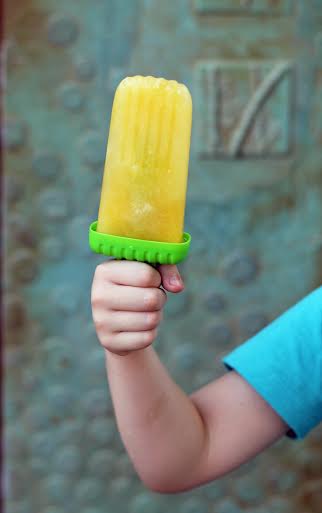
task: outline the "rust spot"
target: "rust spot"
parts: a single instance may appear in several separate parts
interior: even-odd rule
[[[322,497],[322,479],[316,479],[318,480],[308,481],[303,483],[298,494],[298,500],[299,504],[305,511],[309,511],[313,513],[318,513],[321,511]]]
[[[21,199],[23,195],[23,188],[22,184],[18,182],[16,178],[14,176],[10,177],[8,176],[5,181],[5,196],[9,204],[11,205],[15,203]]]
[[[288,468],[292,468],[296,469],[298,476],[298,481],[299,485],[297,489],[297,493],[294,494],[292,506],[294,507],[294,511],[309,513],[320,513],[322,501],[322,483],[321,472],[322,468],[321,464],[322,458],[321,433],[321,429],[316,429],[298,451],[290,453],[284,457],[284,462]]]
[[[251,211],[250,224],[250,228],[255,226],[262,220],[266,220],[266,219],[285,211],[294,209],[296,205],[296,202],[294,197],[288,194],[286,194],[281,196],[273,197],[268,201],[254,206]]]
[[[33,58],[39,57],[43,53],[45,37],[44,32],[46,25],[47,13],[34,6],[34,2],[30,0],[22,2],[18,0],[5,0],[5,10],[6,14],[5,23],[5,38],[10,41],[14,41],[17,46],[24,56],[28,55]],[[14,59],[7,64],[17,61]]]
[[[24,246],[30,248],[35,248],[37,244],[35,233],[33,232],[31,223],[26,220],[21,216],[17,214],[18,215],[12,215],[9,221],[9,231],[11,240],[15,240],[19,245]]]
[[[28,283],[32,281],[36,276],[38,271],[38,267],[35,255],[28,249],[22,248],[24,249],[19,249],[14,252],[13,253],[9,261],[9,267],[12,273],[12,277],[17,281],[21,283]]]
[[[5,299],[5,325],[8,330],[18,330],[23,328],[26,323],[27,316],[25,306],[23,301],[21,297],[16,294],[9,294]]]

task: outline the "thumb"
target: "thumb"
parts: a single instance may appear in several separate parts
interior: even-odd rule
[[[161,276],[162,284],[163,288],[167,291],[175,293],[181,292],[184,288],[184,284],[181,277],[176,265],[161,265],[157,268]]]

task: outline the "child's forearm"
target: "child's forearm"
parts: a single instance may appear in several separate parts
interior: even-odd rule
[[[139,475],[149,488],[165,493],[180,492],[213,480],[240,466],[275,441],[287,431],[288,427],[263,398],[236,372],[230,372],[197,391],[189,397],[174,383],[151,346],[157,335],[157,328],[162,318],[162,310],[166,300],[165,291],[179,292],[184,288],[175,266],[163,266],[158,270],[139,262],[112,261],[101,265],[96,269],[92,290],[93,317],[98,337],[106,352],[107,371],[120,434]]]
[[[175,384],[162,364],[152,347],[132,352],[125,356],[119,356],[106,351],[107,372],[119,430],[124,443],[131,459],[139,475],[148,487],[157,491],[170,493],[187,487],[187,482],[193,479],[193,469],[198,469],[198,463],[201,457],[205,453],[207,439],[205,427],[198,411],[188,396]]]

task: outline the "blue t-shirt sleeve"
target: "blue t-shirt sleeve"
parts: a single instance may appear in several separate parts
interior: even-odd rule
[[[245,379],[270,405],[288,425],[297,438],[302,438],[312,429],[322,421],[322,286],[302,300],[251,339],[224,358],[224,363],[228,368],[233,369]]]

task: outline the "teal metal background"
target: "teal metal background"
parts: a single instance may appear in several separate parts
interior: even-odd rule
[[[306,441],[297,443],[284,440],[245,467],[221,481],[178,496],[161,496],[146,491],[135,475],[116,432],[104,369],[104,356],[94,334],[90,311],[89,294],[94,268],[101,259],[87,249],[87,227],[96,218],[111,104],[116,84],[127,74],[149,74],[184,81],[192,91],[194,102],[194,124],[186,223],[194,238],[191,255],[181,268],[186,281],[186,293],[170,299],[157,347],[163,361],[187,392],[223,373],[220,357],[321,283],[322,247],[321,223],[322,175],[322,1],[260,0],[239,1],[225,0],[82,0],[66,2],[62,0],[7,0],[4,54],[7,71],[5,83],[6,259],[5,436],[6,468],[6,513],[152,513],[177,511],[183,513],[322,513],[322,431],[318,428]]]

